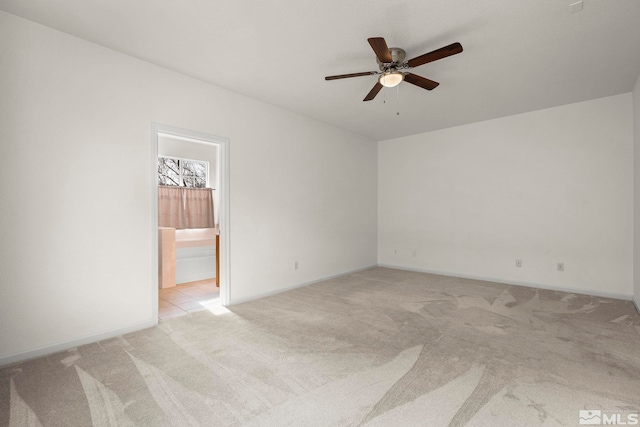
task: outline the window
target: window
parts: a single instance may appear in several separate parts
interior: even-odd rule
[[[208,162],[183,159],[179,158],[165,157],[160,156],[158,159],[158,184],[162,185],[179,186],[201,188],[206,188],[208,179],[208,172],[209,166]]]

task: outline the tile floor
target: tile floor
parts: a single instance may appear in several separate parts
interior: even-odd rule
[[[181,284],[171,288],[159,289],[159,319],[166,319],[183,315],[197,311],[204,310],[206,305],[218,302],[219,298],[219,288],[215,286],[215,278],[205,280]]]

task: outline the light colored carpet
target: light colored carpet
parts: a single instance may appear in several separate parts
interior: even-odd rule
[[[606,414],[640,412],[640,318],[630,302],[412,272],[377,268],[231,307],[231,313],[217,315],[205,310],[163,322],[157,327],[0,369],[0,426],[235,426],[489,426],[578,425],[579,410],[602,410]]]

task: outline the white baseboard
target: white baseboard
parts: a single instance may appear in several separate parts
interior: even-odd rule
[[[207,280],[211,280],[216,278],[216,274],[215,269],[208,271],[202,271],[190,272],[187,274],[181,275],[179,279],[176,277],[176,285],[179,285],[199,281]],[[215,263],[215,259],[213,262]]]
[[[329,280],[349,275],[355,273],[371,269],[378,266],[374,264],[369,266],[334,275],[311,281],[301,283],[274,291],[269,292],[245,298],[236,299],[232,298],[229,305],[230,306],[254,300],[270,296],[291,290],[307,286]]]
[[[609,292],[604,292],[585,289],[570,288],[551,286],[543,284],[518,282],[513,281],[447,272],[413,268],[386,264],[377,264],[307,282],[297,284],[293,286],[262,294],[240,299],[232,299],[230,305],[238,304],[273,295],[290,290],[345,276],[370,269],[377,266],[387,268],[471,279],[487,281],[512,285],[529,287],[573,293],[583,294],[631,301],[640,315],[640,306],[636,298],[632,295]],[[92,343],[148,328],[156,326],[158,322],[157,318],[124,327],[106,331],[96,334],[89,335],[84,337],[5,356],[0,357],[0,367],[60,352],[83,345]]]
[[[496,278],[478,276],[462,274],[457,273],[415,268],[385,264],[378,264],[378,266],[388,268],[401,270],[427,273],[446,276],[486,281],[517,286],[522,286],[578,294],[580,294],[631,301],[634,295],[612,292],[600,291],[581,288],[574,288],[562,287],[538,283],[521,282]]]
[[[114,329],[76,339],[71,340],[52,345],[40,347],[35,349],[0,357],[0,367],[2,367],[20,362],[60,352],[68,350],[75,347],[100,341],[155,326],[158,324],[157,317],[156,319],[138,323],[121,328]]]
[[[100,341],[144,329],[156,326],[158,322],[157,318],[147,321],[138,323],[121,328],[114,329],[55,344],[4,356],[0,356],[0,367],[4,367],[13,364],[40,357],[68,350],[75,347]],[[275,291],[242,299],[232,300],[230,305],[237,304],[276,294],[281,292],[344,276],[376,267],[376,264],[366,267],[343,273],[308,282],[302,283],[289,287]]]

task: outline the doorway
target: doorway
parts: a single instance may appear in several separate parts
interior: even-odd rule
[[[165,161],[173,166],[174,172],[179,171],[180,184],[193,185],[193,165],[206,170],[206,186],[212,189],[216,236],[203,236],[214,240],[217,261],[214,267],[201,255],[207,252],[208,248],[185,248],[187,254],[199,250],[199,254],[181,261],[189,268],[183,268],[179,280],[185,284],[176,295],[176,302],[182,293],[192,296],[190,301],[182,295],[185,308],[190,302],[194,308],[199,302],[206,308],[204,298],[198,298],[199,293],[206,295],[206,289],[219,289],[219,297],[214,302],[216,306],[227,306],[230,300],[229,260],[229,142],[226,138],[154,123],[152,127],[151,149],[152,155],[152,213],[152,314],[157,320],[159,311],[159,295],[167,296],[168,292],[159,289],[163,278],[159,253],[162,248],[162,240],[167,238],[161,234],[167,229],[159,229],[158,215],[159,209],[158,197],[159,191],[159,156]],[[215,279],[209,279],[200,271],[210,267],[215,269]],[[186,240],[192,240],[192,230],[172,230],[184,236]],[[178,180],[175,176],[170,178],[172,184]],[[174,255],[174,262],[180,262]],[[212,229],[203,231],[209,233]]]

